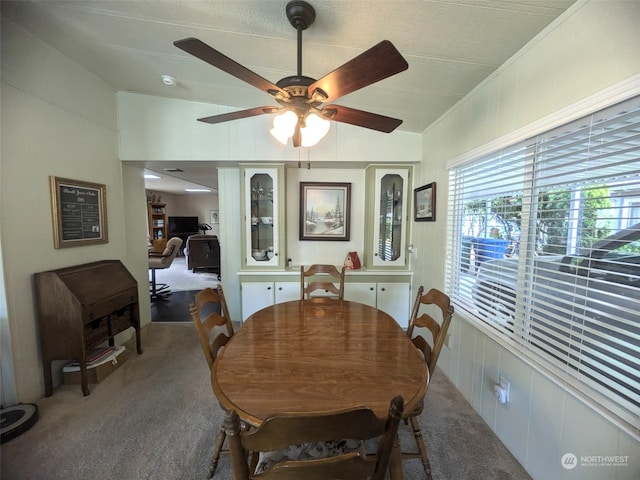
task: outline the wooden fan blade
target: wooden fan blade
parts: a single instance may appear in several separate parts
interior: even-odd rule
[[[288,93],[268,80],[264,78],[228,57],[196,38],[191,37],[173,42],[175,46],[192,55],[233,76],[265,92],[274,97],[279,95],[284,99],[289,97]]]
[[[373,113],[333,104],[324,107],[321,111],[324,117],[337,122],[347,123],[353,125],[383,132],[389,133],[396,129],[402,122],[402,120]]]
[[[224,122],[251,117],[264,114],[269,114],[277,112],[280,108],[269,106],[264,106],[245,110],[238,111],[206,117],[200,118],[197,120],[199,121],[211,124],[215,124]]]
[[[326,75],[309,86],[308,90],[312,97],[315,90],[319,89],[321,94],[328,95],[322,102],[334,101],[338,98],[398,73],[407,69],[409,65],[392,43],[387,40],[383,41]]]

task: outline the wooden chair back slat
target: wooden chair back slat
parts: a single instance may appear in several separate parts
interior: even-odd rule
[[[420,286],[414,303],[407,333],[409,337],[416,346],[424,355],[431,376],[434,371],[452,319],[454,309],[450,302],[450,298],[442,292],[436,289],[431,289],[424,295],[424,288]],[[440,310],[441,318],[439,323],[434,317],[428,313],[419,314],[421,305],[434,305]],[[429,330],[431,334],[431,339],[426,338],[415,330],[420,328]],[[429,339],[432,343],[427,343]]]
[[[197,293],[194,297],[194,303],[190,305],[189,310],[198,334],[202,349],[210,369],[212,367],[220,348],[226,344],[234,334],[234,330],[221,286],[216,290],[210,288],[206,288]],[[204,319],[201,317],[204,307],[211,308],[217,305],[221,313],[212,310]],[[226,329],[226,333],[219,331]]]
[[[306,271],[302,265],[300,271],[300,283],[301,299],[309,298],[310,293],[319,290],[324,290],[332,293],[337,296],[340,301],[344,296],[344,276],[345,268],[338,270],[334,265],[318,264],[313,264]],[[322,279],[320,276],[336,279],[332,281]],[[306,287],[304,281],[311,278]]]

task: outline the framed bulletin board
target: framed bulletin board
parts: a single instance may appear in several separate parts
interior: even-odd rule
[[[52,200],[52,210],[55,248],[63,248],[104,243],[108,243],[106,200],[106,185],[51,176],[50,181]]]

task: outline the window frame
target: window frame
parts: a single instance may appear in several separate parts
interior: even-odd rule
[[[453,300],[459,312],[463,312],[463,316],[499,343],[532,365],[546,375],[566,387],[568,377],[572,373],[566,369],[559,368],[543,356],[535,353],[527,346],[530,329],[526,316],[517,319],[516,326],[511,331],[503,326],[493,324],[479,317],[472,307],[456,300],[456,290],[461,286],[459,276],[455,273],[462,264],[461,251],[462,244],[461,223],[463,200],[457,197],[460,187],[460,169],[491,158],[495,159],[512,154],[519,148],[526,152],[523,167],[525,178],[521,189],[530,193],[523,196],[522,208],[524,221],[521,227],[520,248],[524,255],[518,262],[516,277],[518,281],[517,285],[530,285],[527,279],[534,266],[534,248],[529,244],[534,237],[529,232],[536,228],[535,215],[537,195],[534,191],[537,187],[534,177],[538,161],[540,139],[553,133],[558,127],[527,137],[523,136],[511,145],[502,138],[503,147],[492,150],[487,146],[447,163],[449,171],[449,218],[447,230],[447,260],[445,276],[445,283],[448,290],[455,292]],[[588,403],[598,406],[600,411],[626,426],[626,430],[637,431],[640,426],[640,419],[628,408],[611,408],[611,398],[607,395],[602,395],[597,386],[585,386],[584,379],[576,382],[569,381],[569,388]],[[515,313],[530,311],[532,295],[528,293],[515,295]],[[617,98],[612,97],[609,104],[601,106],[588,115],[597,115],[611,106],[619,103]],[[632,95],[624,100],[632,102],[639,100]],[[569,125],[576,121],[565,118],[565,124]]]

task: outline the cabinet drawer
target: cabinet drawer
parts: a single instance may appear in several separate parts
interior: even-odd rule
[[[110,320],[111,328],[110,328],[112,336],[125,330],[133,326],[132,322],[131,307],[127,307],[123,312],[119,312],[111,316]]]
[[[137,289],[131,289],[92,305],[87,310],[87,317],[88,321],[93,321],[93,320],[110,314],[115,311],[119,310],[137,301]]]
[[[106,341],[109,337],[109,320],[108,315],[88,323],[84,327],[84,331],[85,345],[87,349],[94,347]]]

